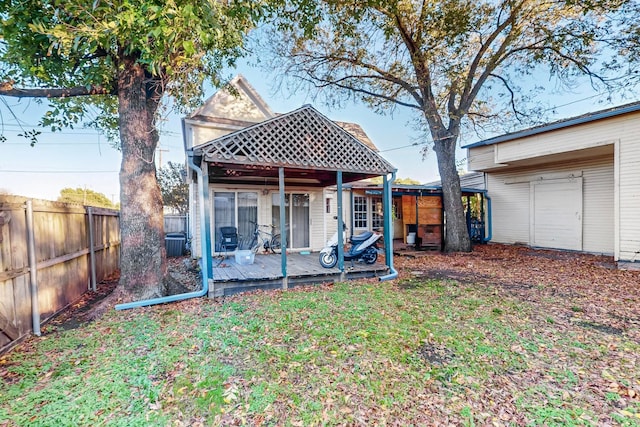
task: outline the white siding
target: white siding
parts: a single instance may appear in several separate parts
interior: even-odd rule
[[[310,246],[312,250],[318,250],[322,248],[324,243],[324,226],[325,208],[324,191],[317,191],[309,192],[309,201],[310,233]]]
[[[482,190],[485,189],[485,182],[484,173],[480,172],[471,172],[473,173],[468,173],[460,176],[460,183],[462,188],[478,189]]]
[[[552,132],[548,132],[495,145],[496,149],[495,161],[499,163],[508,163],[514,161],[550,155],[582,150],[590,148],[613,144],[614,140],[632,137],[640,128],[637,124],[639,114],[626,115],[569,127]]]
[[[637,138],[621,140],[619,144],[620,168],[618,176],[619,178],[619,237],[620,244],[619,253],[619,260],[629,262],[640,262],[640,142]]]
[[[490,169],[496,167],[494,160],[494,146],[490,145],[491,146],[484,146],[473,148],[468,149],[468,169],[472,171],[480,171]]]
[[[603,158],[525,168],[516,170],[491,172],[487,174],[488,193],[492,200],[492,219],[493,241],[503,243],[519,243],[532,244],[530,237],[530,182],[547,176],[556,179],[578,173],[582,174],[583,186],[583,250],[589,252],[613,254],[614,250],[614,187],[613,156],[607,156]]]

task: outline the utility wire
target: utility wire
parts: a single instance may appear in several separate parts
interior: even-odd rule
[[[33,173],[48,174],[53,173],[58,174],[56,173],[65,174],[96,174],[105,173],[109,174],[114,173],[119,173],[119,171],[94,171],[70,170],[68,171],[56,170],[5,170],[0,169],[0,173]]]

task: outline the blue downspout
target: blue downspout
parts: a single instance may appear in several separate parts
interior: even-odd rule
[[[491,200],[490,196],[486,193],[484,195],[487,200],[487,222],[486,220],[487,228],[487,236],[483,238],[483,242],[489,242],[492,238],[492,221],[491,223],[492,213]]]
[[[208,209],[208,191],[205,191],[202,169],[195,164],[193,160],[193,150],[187,152],[188,163],[191,169],[195,171],[198,177],[198,192],[202,197],[199,207],[200,219],[200,229],[201,237],[205,241],[201,242],[202,258],[201,263],[202,281],[202,289],[198,291],[173,295],[121,304],[115,306],[115,310],[123,310],[159,304],[174,302],[198,297],[207,296],[209,289],[208,280],[212,273],[211,258],[211,246]]]
[[[385,239],[385,258],[391,274],[388,274],[379,278],[380,281],[392,280],[398,277],[398,272],[394,269],[393,262],[393,234],[391,212],[392,199],[391,194],[391,184],[395,179],[396,173],[394,170],[390,180],[388,176],[384,176],[383,181],[383,195],[384,199],[383,206],[384,212],[383,219]]]

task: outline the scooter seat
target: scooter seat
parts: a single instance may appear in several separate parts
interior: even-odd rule
[[[373,234],[373,232],[369,231],[367,231],[355,236],[351,236],[351,242],[355,244],[356,243],[360,243],[365,241],[370,238]]]

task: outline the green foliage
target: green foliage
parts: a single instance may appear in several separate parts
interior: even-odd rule
[[[179,214],[186,214],[188,211],[188,200],[189,194],[188,189],[188,185],[186,181],[186,167],[182,164],[168,162],[166,166],[161,167],[158,172],[158,181],[162,195],[164,206],[174,208]]]
[[[414,179],[410,178],[406,177],[408,178],[397,178],[394,182],[394,184],[405,185],[418,185],[422,184],[418,181]]]
[[[41,0],[22,1],[2,0],[0,6],[3,13],[0,23],[0,36],[3,40],[3,48],[0,57],[3,66],[0,70],[0,79],[3,89],[16,87],[37,88],[86,88],[86,96],[79,100],[70,100],[68,95],[49,101],[52,107],[41,123],[56,130],[82,122],[89,125],[110,129],[116,124],[117,106],[111,97],[102,95],[115,95],[119,89],[116,85],[118,71],[125,60],[132,58],[174,99],[175,105],[192,107],[201,98],[203,81],[208,78],[218,85],[221,81],[219,71],[241,54],[245,34],[263,14],[263,3],[253,1],[237,1],[226,3],[214,1],[184,1],[180,0],[132,2],[125,0],[110,2],[87,0],[68,2]]]
[[[85,188],[65,188],[60,191],[60,195],[57,200],[59,202],[79,204],[89,206],[101,207],[111,209],[115,209],[117,208],[107,196],[101,193]]]
[[[164,244],[157,229],[162,212],[161,195],[152,161],[159,139],[157,125],[162,111],[170,105],[178,109],[190,108],[201,99],[204,81],[219,85],[223,82],[222,70],[242,54],[246,34],[263,15],[263,1],[245,0],[222,1],[212,0],[116,0],[112,1],[92,0],[0,0],[0,95],[43,98],[51,101],[41,124],[56,130],[80,123],[103,130],[123,154],[120,176],[122,208],[121,223],[121,268],[120,285],[132,297],[160,292],[166,269],[151,267],[164,263],[160,246]],[[140,274],[140,268],[149,268],[148,274]],[[33,135],[25,135],[34,143]]]
[[[393,184],[406,185],[418,185],[422,184],[418,181],[414,179],[408,177],[406,178],[396,178],[393,182]],[[379,176],[378,177],[372,178],[369,181],[375,184],[383,185],[383,177]]]

